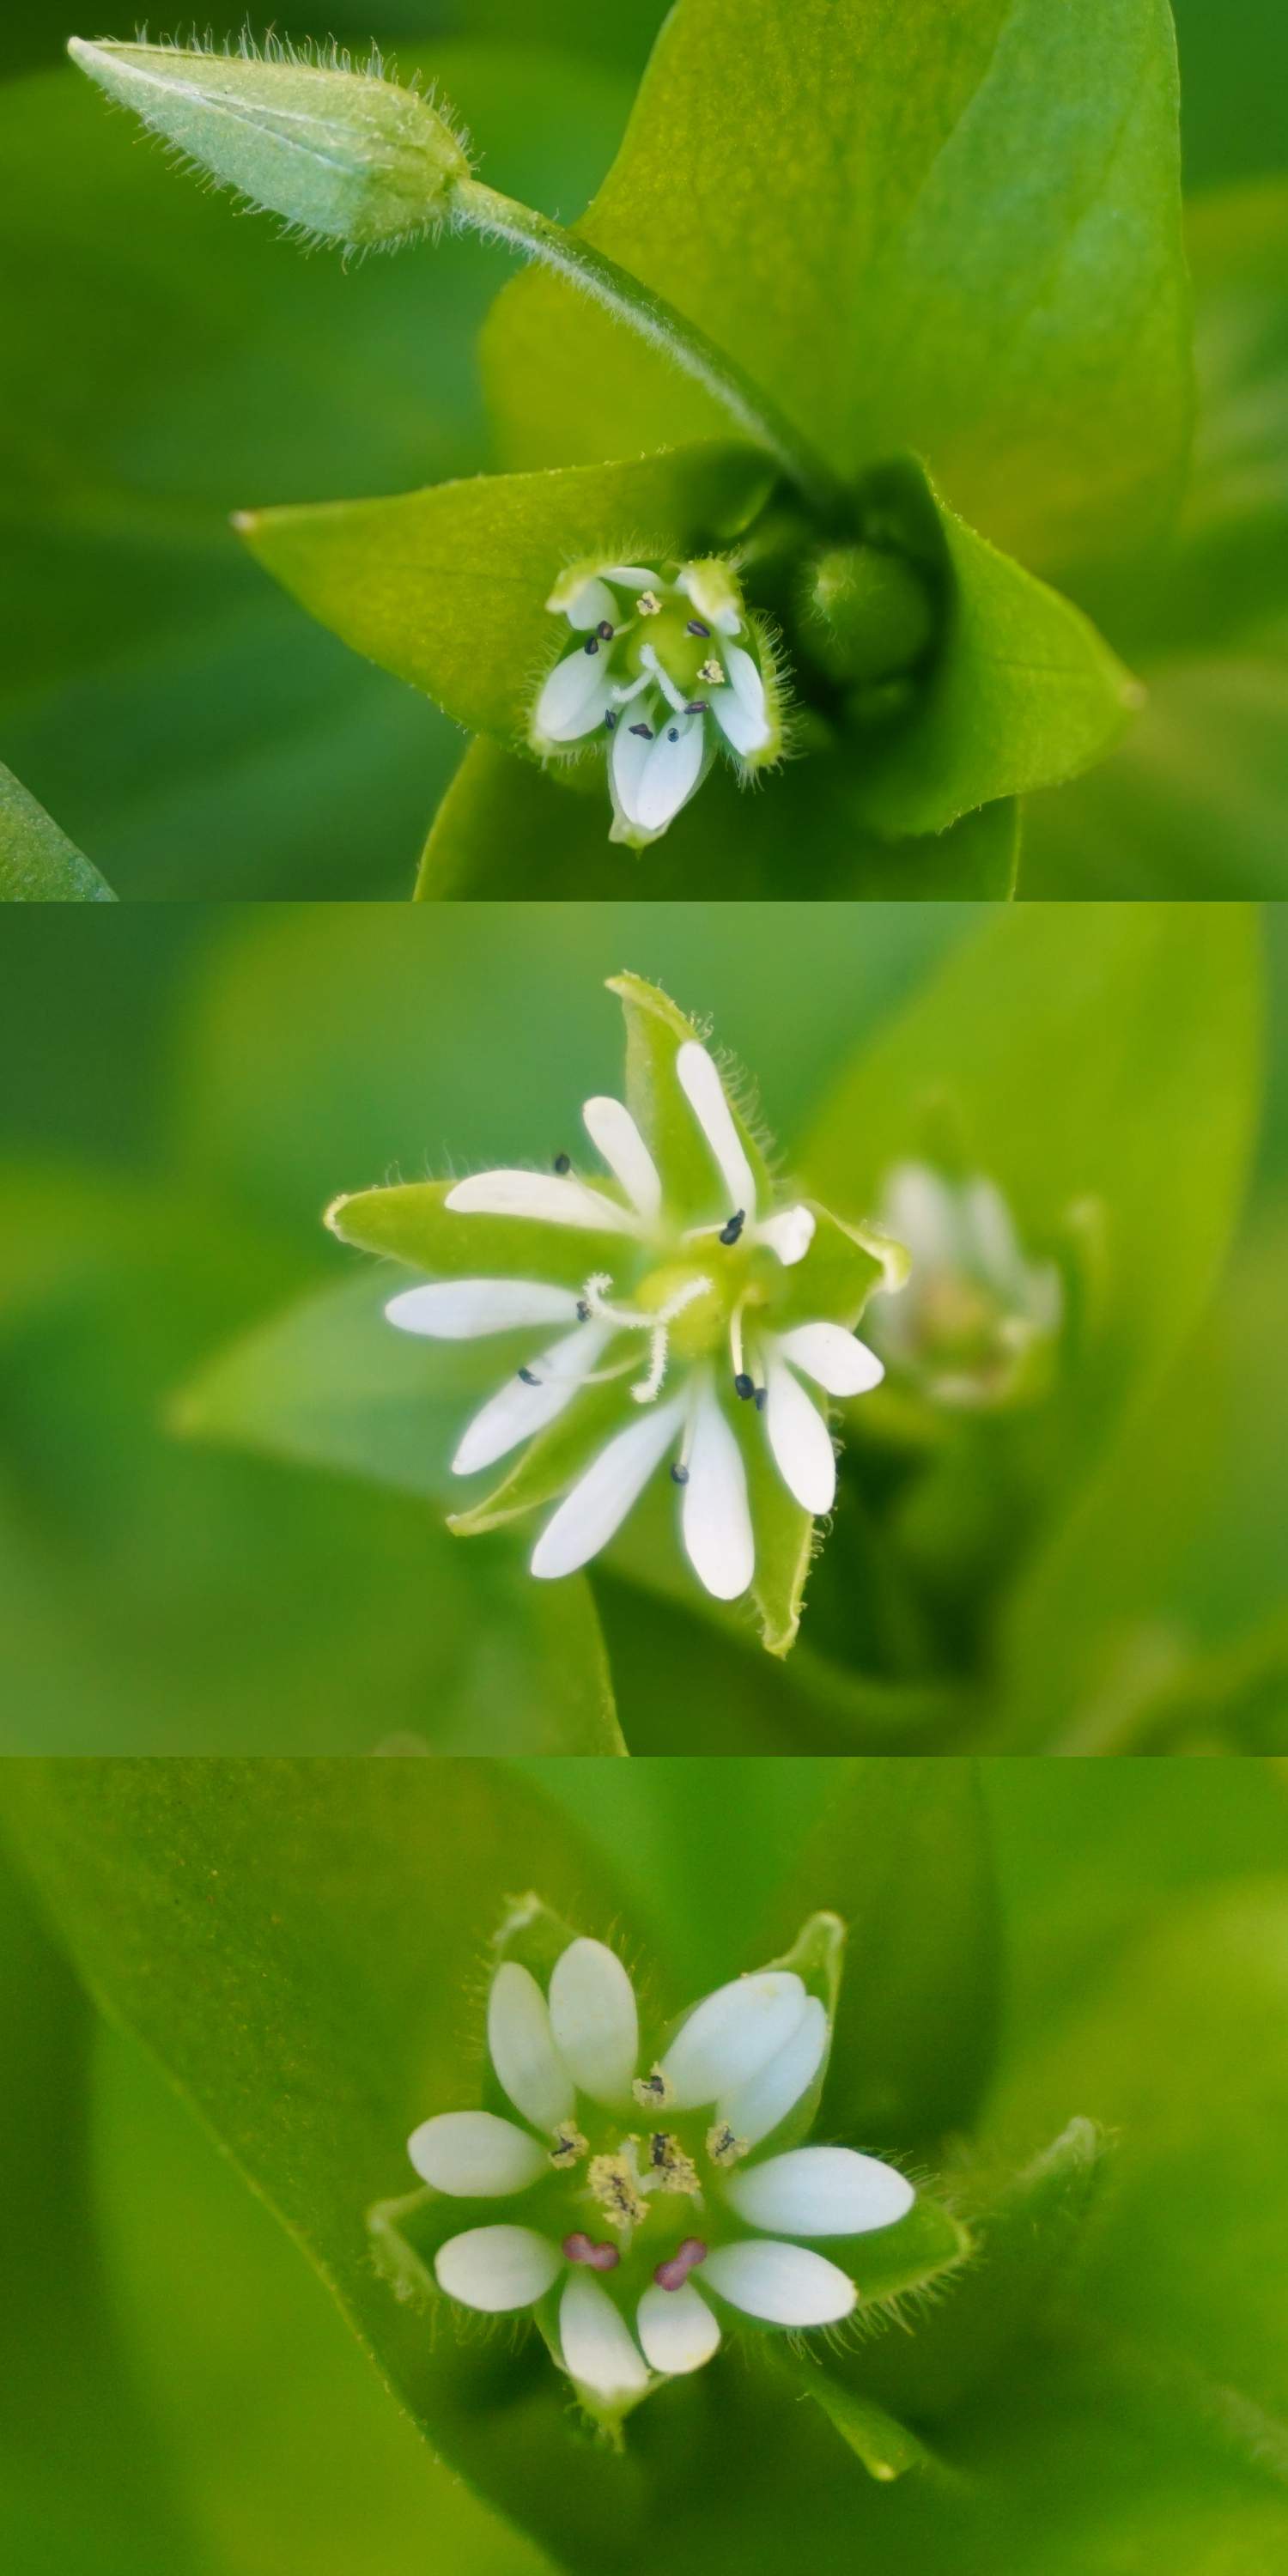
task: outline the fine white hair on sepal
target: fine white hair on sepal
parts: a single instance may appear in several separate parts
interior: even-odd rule
[[[572,1292],[537,1282],[509,1279],[466,1279],[431,1283],[400,1292],[384,1305],[386,1319],[404,1332],[451,1341],[478,1338],[527,1326],[576,1322],[579,1302]]]

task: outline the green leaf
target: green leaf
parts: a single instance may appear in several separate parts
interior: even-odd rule
[[[6,1639],[5,1731],[8,1750],[312,1749],[364,1750],[388,1741],[422,1749],[621,1751],[598,1624],[586,1582],[534,1586],[514,1551],[461,1549],[424,1502],[180,1443],[164,1427],[168,1399],[200,1357],[295,1283],[278,1245],[183,1199],[165,1204],[146,1192],[13,1171],[5,1180],[5,1258],[0,1281],[0,1398],[6,1478],[0,1521],[0,1596]]]
[[[946,630],[927,682],[924,703],[864,758],[856,752],[855,810],[886,838],[942,831],[968,811],[1072,776],[1100,760],[1117,743],[1140,699],[1140,690],[1082,613],[973,532],[914,470],[890,472],[876,481],[921,523],[922,540],[946,584]]]
[[[106,882],[72,845],[8,769],[0,763],[0,901],[19,902],[79,901],[108,902],[116,900]]]
[[[712,441],[637,462],[545,474],[474,478],[392,498],[243,514],[238,523],[259,560],[316,616],[362,653],[434,698],[456,721],[514,743],[525,740],[536,681],[555,655],[560,633],[546,603],[563,566],[586,555],[615,560],[625,541],[654,557],[683,556],[737,535],[764,503],[775,469],[753,448]]]
[[[940,835],[887,844],[862,818],[862,786],[849,759],[836,751],[796,761],[744,794],[721,763],[668,830],[642,857],[610,844],[608,801],[597,769],[585,793],[482,739],[471,746],[439,809],[423,856],[417,891],[420,901],[638,899],[788,900],[932,901],[944,897],[1005,899],[1014,891],[1019,855],[1018,815],[1011,802],[991,804]]]
[[[0,2323],[0,2552],[28,2576],[167,2576],[198,2567],[198,2555],[161,2441],[129,2370],[99,2255],[92,2164],[90,2061],[93,2020],[83,1992],[33,1912],[26,1889],[0,1856],[0,2228],[5,2286]]]
[[[622,150],[582,228],[594,243],[677,304],[766,385],[846,475],[907,447],[922,455],[954,507],[994,542],[1041,570],[1139,543],[1175,502],[1188,428],[1187,319],[1179,220],[1176,78],[1170,14],[1160,0],[1077,0],[1055,12],[1038,0],[972,0],[948,22],[934,0],[891,12],[863,0],[785,8],[780,0],[682,0],[655,49]],[[566,464],[712,432],[714,411],[553,281],[528,276],[509,288],[489,325],[485,361],[504,454],[516,465]]]

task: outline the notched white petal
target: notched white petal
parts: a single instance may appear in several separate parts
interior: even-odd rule
[[[601,654],[590,655],[583,649],[568,655],[556,664],[543,685],[532,716],[532,734],[535,743],[556,745],[579,740],[603,725],[605,712],[613,702],[612,685],[607,664]]]
[[[452,1472],[461,1476],[479,1472],[556,1420],[569,1404],[613,1336],[614,1326],[593,1319],[532,1363],[530,1374],[535,1384],[514,1374],[469,1423],[452,1461]]]
[[[508,2097],[534,2126],[548,2132],[570,2117],[574,2107],[573,2080],[555,2044],[548,2006],[533,1976],[516,1961],[503,1962],[492,1982],[488,2005],[488,2047],[497,2076]]]
[[[662,1209],[662,1184],[652,1157],[633,1118],[622,1103],[608,1096],[595,1096],[583,1105],[583,1122],[594,1146],[617,1178],[640,1217],[650,1225],[656,1221]]]
[[[731,1210],[742,1209],[749,1223],[754,1222],[756,1213],[756,1183],[716,1066],[708,1051],[696,1041],[687,1041],[679,1048],[676,1060],[677,1076],[718,1166],[728,1192]]]
[[[791,1970],[769,1970],[734,1981],[710,1994],[693,2010],[662,2060],[662,2069],[673,2089],[673,2099],[677,2108],[690,2108],[713,2102],[755,2075],[793,2035],[804,2016],[807,1998],[802,1980]]]
[[[610,2298],[584,2270],[571,2271],[560,2301],[559,2330],[564,2364],[574,2380],[606,2404],[641,2395],[648,2386],[649,2372],[622,2316]]]
[[[646,2358],[654,2370],[665,2375],[683,2375],[702,2367],[712,2358],[720,2343],[720,2328],[711,2310],[690,2281],[672,2293],[652,2284],[641,2297],[637,2312],[637,2331]]]
[[[774,1251],[784,1267],[796,1266],[808,1252],[816,1230],[816,1218],[804,1204],[776,1212],[756,1227],[756,1239]]]
[[[550,1982],[550,2017],[555,2043],[577,2086],[595,2101],[608,2106],[629,2104],[639,2047],[637,2009],[630,1978],[620,1959],[605,1944],[583,1937],[573,1942],[558,1959]]]
[[[609,1543],[673,1441],[678,1437],[687,1405],[683,1396],[642,1416],[607,1444],[555,1512],[538,1541],[531,1560],[531,1572],[541,1579],[556,1579],[579,1569]]]
[[[700,780],[704,754],[704,739],[701,718],[676,715],[673,722],[660,724],[631,790],[631,803],[627,805],[628,819],[644,831],[657,834],[667,827],[691,796]]]
[[[732,2174],[725,2185],[726,2196],[741,2217],[751,2225],[805,2237],[848,2236],[884,2229],[906,2216],[916,2192],[901,2172],[880,2160],[843,2147],[822,2145],[801,2147]]]
[[[778,1351],[766,1351],[766,1431],[775,1463],[791,1495],[805,1511],[818,1516],[831,1511],[836,1489],[836,1460],[827,1424]]]
[[[882,1360],[853,1334],[838,1324],[820,1321],[797,1326],[780,1337],[778,1348],[785,1358],[836,1398],[852,1397],[869,1391],[880,1383],[885,1373]]]
[[[465,1214],[483,1214],[534,1220],[596,1233],[637,1234],[639,1230],[636,1214],[579,1180],[520,1169],[502,1169],[469,1176],[451,1189],[443,1203],[448,1210]]]
[[[514,1279],[461,1279],[431,1283],[400,1292],[387,1302],[384,1310],[387,1320],[405,1332],[449,1340],[466,1340],[523,1327],[576,1321],[578,1300],[570,1291],[536,1282]]]
[[[536,2140],[507,2120],[478,2110],[438,2115],[419,2125],[408,2140],[408,2155],[418,2175],[436,2189],[451,2196],[478,2197],[501,2196],[527,2189],[547,2168],[546,2152]]]
[[[803,2329],[838,2322],[851,2313],[858,2297],[853,2283],[836,2265],[804,2247],[768,2240],[749,2240],[721,2246],[709,2255],[704,2270],[705,2280],[731,2305],[766,2322]]]
[[[546,2293],[558,2276],[563,2260],[558,2246],[535,2231],[521,2226],[499,2225],[472,2229],[446,2241],[438,2250],[434,2267],[439,2286],[447,2295],[472,2308],[487,2313],[504,2313],[532,2305]]]
[[[697,1394],[681,1517],[683,1544],[697,1576],[710,1595],[723,1601],[738,1598],[748,1589],[754,1573],[755,1549],[744,1464],[738,1443],[708,1379]]]
[[[716,2102],[717,2119],[750,2148],[772,2133],[814,2083],[829,2044],[826,2009],[818,1998],[809,1996],[797,2030],[751,2079],[721,2095]]]

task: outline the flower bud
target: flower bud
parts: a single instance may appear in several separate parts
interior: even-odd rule
[[[994,1183],[980,1173],[958,1177],[909,1161],[886,1176],[880,1221],[906,1245],[911,1255],[911,1272],[903,1288],[873,1296],[867,1328],[873,1345],[895,1377],[911,1380],[932,1403],[955,1410],[992,1410],[1042,1394],[1064,1311],[1063,1283],[1054,1262],[1030,1260],[1006,1201]]]
[[[803,604],[802,637],[815,661],[833,680],[864,683],[884,681],[911,668],[930,641],[934,623],[931,601],[917,568],[902,554],[860,544],[827,552],[807,569]]]
[[[450,215],[455,189],[470,174],[467,153],[449,124],[429,101],[370,72],[319,65],[278,50],[265,59],[253,54],[72,38],[67,49],[80,67],[113,97],[220,183],[319,237],[359,246],[397,242],[424,231]]]

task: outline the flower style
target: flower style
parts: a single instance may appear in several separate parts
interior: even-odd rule
[[[548,674],[533,711],[530,742],[543,756],[604,742],[615,820],[610,838],[640,849],[661,836],[696,791],[721,747],[743,777],[778,758],[782,748],[780,689],[768,633],[747,611],[731,566],[715,558],[669,567],[583,561],[565,571],[546,604],[551,613],[565,618],[576,640]]]
[[[944,1407],[981,1410],[1000,1406],[1034,1386],[1036,1361],[1060,1333],[1064,1303],[1062,1279],[1055,1263],[1027,1261],[1006,1201],[994,1183],[979,1175],[952,1181],[923,1163],[906,1162],[888,1175],[880,1218],[908,1248],[912,1266],[905,1286],[875,1295],[868,1327],[890,1370],[919,1381],[925,1393]]]
[[[814,2119],[829,2051],[845,1928],[832,1914],[811,1917],[788,1957],[709,1993],[667,2036],[656,2060],[640,2054],[639,2013],[631,1980],[617,1955],[598,1940],[574,1936],[529,1897],[504,1930],[486,2012],[491,2081],[506,2108],[441,2112],[413,2130],[407,2152],[428,2193],[372,2213],[377,2233],[391,2210],[428,2209],[436,2290],[462,2308],[491,2315],[530,2311],[586,2409],[610,2427],[662,2381],[703,2368],[731,2327],[800,2332],[840,2325],[859,2302],[854,2279],[816,2245],[891,2228],[913,2208],[915,2188],[894,2166],[840,2145],[798,2145]],[[547,1991],[510,1949],[554,1958]],[[521,2216],[494,2221],[480,2205],[514,2198]],[[473,2204],[462,2229],[452,2202]]]
[[[613,979],[628,1014],[628,1105],[604,1096],[585,1103],[584,1126],[612,1179],[580,1178],[562,1153],[552,1174],[508,1168],[339,1201],[329,1220],[346,1238],[449,1275],[395,1295],[385,1311],[399,1329],[448,1341],[513,1335],[519,1353],[503,1384],[466,1426],[451,1464],[465,1478],[523,1451],[498,1490],[451,1522],[468,1535],[558,1498],[531,1555],[532,1574],[545,1580],[574,1573],[610,1543],[663,1461],[678,1492],[681,1545],[702,1586],[726,1603],[754,1590],[767,1646],[783,1653],[795,1633],[815,1517],[831,1509],[837,1476],[826,1398],[853,1398],[878,1384],[883,1364],[852,1330],[875,1284],[903,1275],[898,1248],[807,1201],[780,1200],[757,1142],[729,1098],[714,1059],[673,1004],[635,977]]]

